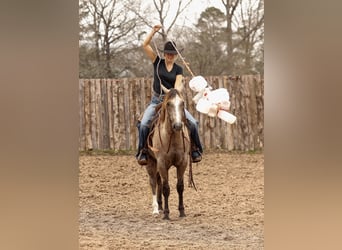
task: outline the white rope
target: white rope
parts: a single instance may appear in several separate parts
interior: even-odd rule
[[[192,76],[193,77],[195,77],[194,73],[192,71],[188,65],[188,64],[185,60],[183,56],[182,56],[180,52],[177,48],[174,42],[172,41],[174,40],[170,40],[170,41],[175,49],[179,56],[183,62],[183,63],[188,70]]]
[[[159,67],[161,60],[161,56],[154,40],[153,38],[152,41],[156,51],[157,51],[157,56],[158,54],[159,60],[157,66],[157,75],[159,80],[160,86],[160,96],[162,93],[162,89],[166,94],[169,90],[162,84],[161,79],[159,73]],[[172,39],[170,41],[173,46],[178,54],[183,63],[187,69],[190,73],[193,78],[195,77],[194,73],[193,73],[188,64],[185,60],[181,53],[180,52],[177,48],[175,44]],[[210,88],[212,87],[208,84],[208,85]]]
[[[157,72],[156,71],[157,75],[157,76],[159,80],[160,86],[160,96],[162,95],[162,91],[164,91],[166,93],[169,91],[162,83],[159,73],[159,67],[161,60],[161,56],[157,47],[154,39],[152,37],[152,41],[156,51],[159,58],[159,60],[157,64],[157,70],[156,68]]]

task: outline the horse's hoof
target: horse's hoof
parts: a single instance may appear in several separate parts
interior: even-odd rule
[[[170,220],[169,216],[168,215],[164,215],[163,220]]]
[[[186,214],[184,213],[180,213],[179,217],[186,217]]]
[[[157,211],[158,212],[154,212],[151,214],[155,217],[158,217],[159,216],[159,212]]]

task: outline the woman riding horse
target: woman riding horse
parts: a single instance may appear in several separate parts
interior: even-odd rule
[[[184,101],[178,90],[172,88],[165,96],[163,101],[158,111],[158,118],[153,122],[152,131],[148,138],[149,159],[146,168],[149,175],[149,180],[152,193],[152,215],[159,215],[159,211],[163,211],[164,215],[164,219],[170,219],[169,200],[170,190],[168,170],[173,166],[177,169],[177,179],[178,207],[180,217],[186,217],[183,201],[184,181],[184,173],[189,163],[191,143],[189,136],[189,132],[185,125],[186,121],[184,105]],[[163,207],[162,194],[164,197],[164,209]]]
[[[183,91],[183,86],[182,79],[183,71],[182,67],[175,63],[178,55],[175,43],[170,41],[165,44],[163,52],[164,54],[164,59],[157,56],[150,45],[150,43],[155,33],[159,31],[161,27],[160,25],[155,25],[144,41],[143,47],[146,54],[152,62],[154,67],[153,95],[150,103],[146,109],[140,123],[138,123],[139,137],[138,151],[136,156],[137,160],[140,165],[147,165],[147,152],[146,143],[148,135],[150,131],[150,125],[155,113],[155,107],[162,102],[164,96],[169,89],[174,88],[181,92]],[[194,117],[186,110],[185,110],[187,125],[190,131],[190,135],[193,146],[192,147],[192,162],[198,162],[202,160],[201,154],[203,151],[198,132],[198,123]]]

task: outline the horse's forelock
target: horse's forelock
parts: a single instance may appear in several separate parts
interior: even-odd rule
[[[179,91],[176,89],[172,88],[164,97],[164,102],[163,100],[162,107],[160,113],[160,120],[163,121],[165,120],[166,114],[165,109],[166,111],[166,106],[169,100],[174,98],[178,95],[182,100],[182,98]]]
[[[161,110],[160,115],[160,119],[161,121],[165,121],[166,117],[166,106],[170,99],[173,99],[177,97],[177,96],[184,101],[180,93],[177,89],[172,88],[164,97],[164,101],[163,101]],[[183,120],[185,120],[185,112],[184,110]]]
[[[169,99],[175,98],[177,95],[181,97],[182,98],[179,91],[176,89],[173,88],[165,95],[164,99],[164,103],[166,104],[167,103]]]

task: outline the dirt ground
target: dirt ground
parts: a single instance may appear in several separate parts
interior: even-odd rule
[[[211,152],[204,154],[201,162],[193,165],[193,175],[197,190],[188,187],[188,169],[185,176],[184,202],[186,217],[180,219],[177,207],[178,199],[176,184],[175,167],[170,168],[169,177],[171,190],[169,203],[170,209],[170,221],[163,220],[161,215],[157,217],[152,217],[152,197],[147,174],[145,168],[138,165],[135,160],[134,155],[103,156],[80,156],[79,164],[80,168],[79,181],[80,212],[79,223],[79,245],[81,250],[92,249],[111,250],[120,249],[264,249],[264,156],[260,153],[251,154],[243,153]]]

